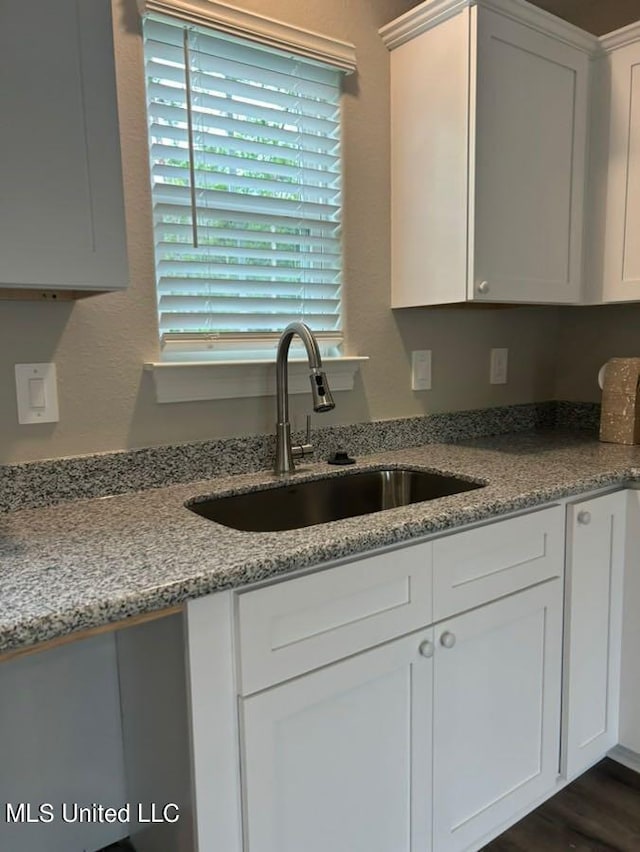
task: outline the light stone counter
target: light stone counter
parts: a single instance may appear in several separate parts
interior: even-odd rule
[[[240,532],[215,524],[185,509],[184,502],[194,496],[234,492],[278,483],[269,472],[229,476],[109,497],[77,500],[39,509],[25,509],[0,515],[0,651],[7,651],[164,608],[223,589],[233,588],[338,558],[360,554],[377,547],[411,539],[548,502],[558,498],[640,479],[640,448],[603,444],[593,439],[550,431],[427,445],[361,457],[355,469],[379,466],[411,466],[457,474],[487,482],[484,488],[413,505],[297,530],[268,533]],[[316,463],[300,469],[296,479],[345,474],[345,470]]]

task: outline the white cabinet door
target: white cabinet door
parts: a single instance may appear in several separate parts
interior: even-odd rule
[[[241,700],[241,720],[244,740],[243,769],[245,807],[245,852],[428,852],[430,847],[432,660],[420,652],[432,653],[432,631],[421,631]]]
[[[475,165],[475,186],[471,185],[470,234],[476,233],[471,243],[474,262],[468,279],[468,298],[491,301],[564,303],[578,301],[580,295],[583,191],[585,173],[588,55],[556,39],[487,9],[475,7],[471,13],[477,27],[477,57],[472,95],[475,90],[475,131],[470,134],[476,152],[470,163]]]
[[[467,221],[469,138],[469,10],[464,10],[393,49],[390,56],[391,162],[391,289],[392,307],[396,308],[466,301],[467,258]]]
[[[620,724],[619,739],[620,745],[640,755],[640,567],[640,491],[631,489],[628,493],[628,503],[623,613],[621,686],[620,701]]]
[[[627,42],[616,48],[595,63],[594,107],[591,133],[593,138],[590,174],[593,214],[590,220],[590,300],[597,302],[640,301],[640,241],[637,236],[640,229],[640,24],[626,31]],[[604,46],[609,46],[605,37]]]
[[[567,524],[567,577],[566,584],[564,708],[563,718],[564,744],[563,765],[568,778],[575,777],[606,754],[618,741],[622,601],[626,508],[626,492],[618,492],[568,506]]]
[[[0,255],[0,287],[77,290],[109,290],[127,286],[127,268],[110,1],[106,0],[33,0],[3,0],[0,11],[0,113],[3,122],[0,143]]]
[[[441,623],[436,629],[434,668],[434,694],[433,847],[436,852],[455,852],[478,847],[482,840],[554,787],[559,768],[562,615],[562,581],[553,580]]]

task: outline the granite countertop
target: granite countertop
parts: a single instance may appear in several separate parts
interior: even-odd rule
[[[184,502],[196,496],[240,491],[276,482],[269,472],[229,476],[115,496],[71,501],[44,508],[19,510],[0,515],[0,651],[7,651],[166,607],[219,590],[238,587],[325,561],[366,552],[372,548],[404,541],[602,487],[640,479],[640,448],[599,443],[591,438],[550,431],[439,444],[360,457],[356,468],[412,465],[486,481],[487,487],[422,503],[297,530],[267,533],[241,532],[215,524],[185,509]],[[323,463],[300,468],[297,479],[344,473]]]

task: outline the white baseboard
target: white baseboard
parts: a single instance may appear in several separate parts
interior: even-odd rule
[[[608,756],[609,757],[630,769],[640,773],[640,754],[637,753],[620,745],[618,745],[609,751]]]

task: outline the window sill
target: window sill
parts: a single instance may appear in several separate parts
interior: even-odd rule
[[[152,372],[157,403],[167,403],[272,396],[276,394],[275,361],[226,361],[222,362],[194,361],[190,362],[153,362],[144,364],[144,370]],[[363,362],[368,361],[368,356],[345,356],[322,359],[332,392],[353,390],[355,376]],[[308,364],[306,360],[291,358],[289,362],[289,394],[310,393]]]

